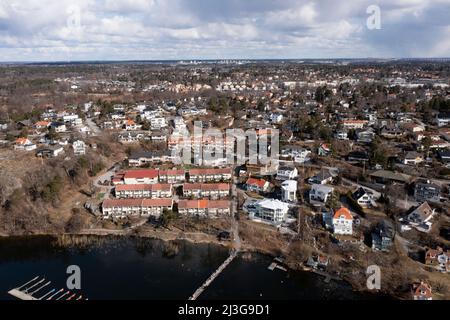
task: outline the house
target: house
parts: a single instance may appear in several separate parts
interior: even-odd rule
[[[450,163],[450,150],[444,149],[442,150],[438,150],[437,153],[438,157],[441,162],[445,164]]]
[[[394,172],[392,171],[383,170],[379,170],[370,174],[369,175],[373,183],[382,184],[393,183],[406,184],[411,182],[412,178],[411,176],[401,173]]]
[[[269,182],[263,179],[249,178],[247,181],[246,186],[248,191],[257,192],[266,192],[269,190],[270,184]]]
[[[395,124],[389,124],[384,126],[383,126],[381,130],[380,131],[380,135],[385,138],[390,139],[392,139],[404,136],[406,134],[404,130],[400,128]]]
[[[334,178],[330,171],[326,169],[322,169],[318,174],[308,179],[308,183],[311,184],[322,184],[320,185],[330,184],[333,182],[333,178]]]
[[[115,188],[115,194],[116,198],[124,199],[133,198],[143,198],[154,199],[171,198],[173,193],[171,184],[146,184],[128,185],[125,184],[121,185],[117,185]]]
[[[144,139],[146,136],[144,133],[140,132],[127,132],[119,134],[118,139],[120,143],[126,144],[137,143]]]
[[[383,220],[377,225],[375,229],[372,233],[372,249],[375,251],[383,251],[388,252],[391,248],[394,243],[395,235],[395,227],[392,222],[387,220]]]
[[[161,117],[150,118],[150,125],[152,130],[159,130],[168,126],[166,119]]]
[[[167,132],[159,131],[152,131],[150,135],[152,142],[159,143],[165,143],[167,142],[167,138],[168,134]]]
[[[215,182],[230,181],[232,178],[232,168],[225,168],[223,169],[191,169],[188,173],[190,182],[204,183],[205,182]]]
[[[186,171],[182,169],[174,169],[172,170],[160,170],[159,173],[159,181],[161,182],[173,184],[177,184],[184,183],[186,180]]]
[[[138,152],[135,152],[131,154],[128,158],[128,165],[131,167],[141,167],[146,165],[155,163],[160,162],[167,162],[171,160],[171,153],[168,151],[153,152],[147,151],[142,151]]]
[[[159,180],[159,174],[158,170],[154,170],[148,169],[150,170],[132,170],[126,171],[123,178],[124,184],[128,185],[149,184],[157,184]]]
[[[85,155],[86,153],[86,145],[83,140],[78,140],[73,142],[72,146],[74,153],[76,156]]]
[[[406,221],[410,226],[415,227],[418,231],[425,232],[430,232],[432,225],[432,219],[435,214],[435,210],[431,208],[427,202],[424,202],[416,208],[406,217]]]
[[[282,192],[282,201],[285,202],[296,202],[297,200],[297,193],[298,185],[297,181],[292,180],[288,180],[283,182],[281,186]]]
[[[312,153],[310,150],[305,149],[301,149],[299,150],[292,150],[291,153],[293,159],[295,163],[302,164],[303,164],[310,161],[311,159],[310,157]]]
[[[47,121],[39,121],[35,123],[34,128],[38,130],[47,129],[51,126],[51,122]]]
[[[347,120],[342,122],[342,126],[346,129],[363,129],[368,123],[368,121],[366,120]]]
[[[315,203],[326,204],[328,200],[332,195],[333,191],[334,193],[334,188],[326,185],[318,184],[313,184],[309,194],[310,203]]]
[[[332,151],[331,152],[331,147],[327,144],[321,144],[318,149],[318,155],[321,156],[326,157],[330,155],[331,155]]]
[[[283,116],[282,114],[277,113],[273,113],[270,115],[270,119],[271,123],[278,124],[282,122],[284,117]]]
[[[281,166],[278,168],[277,175],[277,180],[283,180],[281,181],[288,180],[293,180],[297,178],[298,176],[298,172],[297,168],[293,167]]]
[[[108,199],[103,202],[102,207],[102,212],[105,218],[125,218],[131,216],[151,217],[159,218],[164,211],[165,210],[173,210],[173,199]]]
[[[334,134],[336,135],[334,135],[337,140],[342,140],[344,141],[349,140],[348,136],[348,132],[343,130],[339,130]]]
[[[124,129],[127,131],[135,131],[140,130],[142,129],[142,125],[137,124],[135,121],[131,120],[127,120],[125,121],[124,122]]]
[[[58,122],[53,122],[50,127],[54,129],[56,133],[62,133],[67,132],[67,129],[66,124]]]
[[[419,202],[428,202],[426,201],[434,202],[438,202],[440,201],[441,191],[441,187],[436,184],[432,183],[428,180],[419,180],[415,183],[414,192],[414,199]]]
[[[318,254],[319,255],[311,255],[306,263],[306,265],[314,269],[324,270],[328,267],[329,263],[329,258],[326,256]]]
[[[441,272],[445,272],[446,273],[450,272],[450,251],[445,252],[442,248],[438,247],[437,249],[428,249],[425,254],[425,264],[428,266],[432,267]]]
[[[403,160],[403,164],[408,165],[417,165],[423,162],[424,162],[424,156],[417,152],[412,151],[410,152],[409,152],[405,155]]]
[[[82,118],[81,120],[77,114],[71,114],[69,115],[64,115],[63,118],[62,117],[64,123],[67,123],[74,126],[82,124]]]
[[[231,209],[231,202],[224,200],[180,200],[178,204],[178,210],[181,215],[190,216],[213,217],[230,215]]]
[[[444,127],[449,126],[450,122],[450,114],[441,113],[436,116],[436,123],[438,126],[439,127]]]
[[[352,197],[361,207],[366,208],[375,207],[376,205],[374,197],[372,192],[364,188],[360,187],[359,189],[352,194]]]
[[[413,300],[426,300],[430,301],[433,300],[432,295],[432,290],[431,286],[426,283],[422,281],[423,282],[418,283],[414,283],[412,286],[412,292]]]
[[[369,156],[367,152],[362,150],[358,150],[360,151],[353,151],[349,153],[347,157],[348,161],[353,162],[357,162],[364,163],[369,161]]]
[[[260,222],[269,223],[275,225],[279,225],[283,223],[287,219],[287,215],[289,210],[289,204],[285,203],[278,200],[269,199],[265,199],[256,202],[253,204],[252,209],[249,210],[249,215],[250,219]]]
[[[361,143],[365,143],[368,144],[372,142],[375,137],[375,133],[372,128],[369,128],[369,129],[362,131],[361,131],[356,134],[357,136],[357,141]]]
[[[229,197],[230,195],[230,185],[223,183],[219,183],[215,184],[183,184],[183,196],[187,198],[194,198],[198,199],[202,198],[206,199],[212,199],[214,200]]]
[[[353,217],[349,210],[347,208],[343,207],[335,212],[332,219],[333,232],[337,235],[352,235],[353,233]]]
[[[46,157],[53,158],[59,156],[59,155],[64,153],[64,149],[63,146],[54,146],[56,147],[51,147],[43,149],[38,150],[36,154],[37,157]]]
[[[15,150],[26,151],[32,151],[36,150],[37,146],[32,141],[27,138],[20,138],[16,139],[14,147]]]

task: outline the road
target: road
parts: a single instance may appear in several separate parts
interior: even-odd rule
[[[234,243],[236,251],[238,252],[241,250],[242,244],[239,234],[238,208],[238,202],[237,185],[238,181],[237,177],[233,177],[232,190],[232,198],[231,209],[232,223],[231,227],[234,238]]]
[[[93,122],[91,118],[86,118],[86,123],[89,128],[90,128],[92,136],[96,136],[100,135],[101,131],[101,129]]]
[[[111,192],[114,187],[109,185],[102,185],[102,183],[106,181],[110,182],[115,173],[114,169],[112,169],[101,175],[95,178],[93,182],[94,186],[97,188],[101,189],[101,192],[105,194],[105,198],[107,199],[111,196]]]

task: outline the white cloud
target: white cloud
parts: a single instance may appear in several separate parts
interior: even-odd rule
[[[382,29],[370,31],[366,27],[366,8],[374,2],[370,0],[339,1],[331,0],[314,1],[308,0],[218,0],[212,1],[193,0],[0,0],[0,60],[116,59],[213,58],[266,58],[289,57],[293,58],[379,56],[450,56],[448,11],[450,13],[450,0],[377,0],[382,16]],[[73,16],[66,10],[75,4],[80,10],[80,27],[75,28],[69,23]]]

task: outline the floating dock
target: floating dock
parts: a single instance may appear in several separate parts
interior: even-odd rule
[[[86,300],[81,295],[77,298],[78,294],[74,294],[68,290],[62,289],[58,290],[54,289],[48,289],[47,287],[51,284],[51,280],[46,282],[46,278],[36,277],[22,285],[9,291],[8,294],[20,300],[26,301],[47,300]],[[47,288],[46,290],[43,289]]]

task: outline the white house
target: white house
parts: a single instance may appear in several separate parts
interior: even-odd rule
[[[36,150],[37,146],[27,138],[18,138],[17,140],[16,138],[14,149],[16,150],[31,151]]]
[[[270,121],[273,123],[277,124],[282,122],[283,120],[283,115],[278,113],[272,113],[270,116]]]
[[[160,117],[156,117],[151,119],[150,120],[150,125],[152,130],[159,130],[162,128],[168,127],[167,126],[167,122],[165,118]]]
[[[52,123],[51,127],[52,126],[54,128],[55,132],[59,133],[63,133],[67,131],[67,128],[65,124],[61,123]]]
[[[313,153],[309,150],[305,149],[300,149],[302,150],[292,151],[292,155],[294,159],[294,162],[299,164],[303,164],[311,160],[309,156]]]
[[[349,210],[344,207],[336,211],[333,217],[332,222],[334,234],[339,235],[352,235],[353,233],[353,217]]]
[[[292,180],[288,180],[283,182],[281,186],[282,190],[282,200],[285,202],[296,202],[297,200],[297,193],[298,185],[297,181]]]
[[[310,203],[315,203],[326,204],[328,200],[331,196],[334,191],[334,188],[326,185],[317,184],[313,184],[309,194]]]
[[[277,172],[277,180],[293,180],[297,178],[298,176],[298,172],[297,168],[293,167],[280,166]]]
[[[261,222],[269,223],[274,225],[278,225],[282,223],[286,220],[289,209],[289,204],[285,203],[278,200],[268,199],[263,200],[259,201],[254,204],[254,209],[250,214],[250,219]]]
[[[357,191],[352,194],[352,198],[362,207],[365,208],[374,207],[375,205],[375,200],[373,194],[369,191],[361,187]]]
[[[431,208],[427,202],[424,202],[410,213],[406,218],[406,220],[410,226],[415,227],[418,231],[425,232],[430,232],[432,225],[432,220],[435,214],[435,210]]]
[[[74,144],[72,145],[74,152],[75,155],[85,155],[86,153],[86,145],[83,140],[78,140],[72,143]]]

